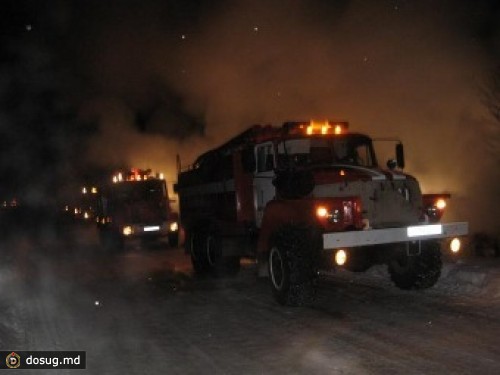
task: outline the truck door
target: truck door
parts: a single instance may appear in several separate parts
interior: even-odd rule
[[[272,182],[275,176],[274,167],[275,169],[275,154],[274,147],[272,142],[267,142],[256,146],[256,169],[254,177],[254,204],[256,215],[256,225],[260,228],[263,216],[263,213],[267,203],[275,197],[275,188]]]

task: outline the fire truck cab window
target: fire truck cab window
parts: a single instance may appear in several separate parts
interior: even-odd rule
[[[371,144],[352,140],[348,140],[344,141],[338,141],[334,143],[334,150],[337,161],[341,163],[356,165],[367,167],[374,167],[374,163],[372,159],[372,153]]]
[[[116,199],[119,201],[128,201],[149,200],[153,200],[165,197],[166,193],[163,181],[153,180],[145,182],[140,183],[130,182],[125,182],[118,186],[116,190]]]
[[[311,158],[311,150],[312,146],[317,147],[329,147],[325,139],[319,140],[313,140],[310,138],[303,138],[299,139],[292,139],[278,145],[278,159],[281,167],[286,167],[290,163],[297,166],[303,166],[310,165],[312,161]],[[322,144],[318,144],[319,141]]]
[[[268,144],[257,147],[257,172],[264,172],[269,171],[274,169],[274,156],[272,144]]]
[[[335,163],[344,164],[349,164],[367,167],[372,167],[376,166],[371,141],[364,137],[354,136],[342,137],[344,138],[336,137],[335,138],[329,137],[313,138],[313,137],[290,139],[277,145],[277,149],[278,153],[277,158],[279,167],[285,167],[289,164],[297,166],[322,165]]]

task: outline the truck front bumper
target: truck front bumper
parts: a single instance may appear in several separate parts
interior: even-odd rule
[[[144,225],[146,224],[139,224],[125,225],[122,230],[123,236],[131,238],[138,238],[142,237],[146,238],[151,237],[162,237],[167,235],[169,231],[167,222],[161,223]]]
[[[398,228],[376,229],[371,229],[359,231],[355,231],[328,233],[323,234],[323,246],[324,250],[385,244],[434,239],[440,239],[454,237],[463,236],[468,234],[468,222],[457,222],[455,223],[420,225]]]

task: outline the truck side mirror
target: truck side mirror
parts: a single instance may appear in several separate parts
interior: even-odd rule
[[[255,172],[256,166],[256,160],[254,151],[253,147],[251,147],[243,150],[241,154],[241,158],[243,169],[246,173],[251,173]]]
[[[386,164],[389,170],[394,170],[397,166],[398,165],[396,160],[392,159],[389,159]]]
[[[402,143],[398,143],[397,145],[396,143],[396,157],[397,165],[402,169],[404,169],[405,165],[404,154],[404,150],[403,145]]]

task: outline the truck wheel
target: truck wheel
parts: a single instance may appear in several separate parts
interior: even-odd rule
[[[188,238],[189,242],[191,261],[193,269],[196,274],[203,274],[207,273],[210,267],[204,251],[205,235],[201,232],[192,231]]]
[[[220,239],[215,233],[209,233],[206,237],[206,257],[211,271],[214,275],[219,276],[234,276],[239,272],[240,268],[240,256],[223,256],[222,247]]]
[[[397,287],[407,290],[412,290],[425,289],[433,286],[438,280],[440,276],[442,266],[440,244],[434,241],[427,241],[421,243],[421,251],[420,255],[408,256],[405,249],[397,249],[394,259],[390,260],[388,265],[388,269],[391,279]]]
[[[346,269],[351,272],[357,272],[355,273],[365,272],[374,264],[368,253],[365,252],[361,249],[355,249],[357,248],[351,250],[348,255],[348,260],[344,267]]]
[[[315,286],[316,270],[313,249],[310,244],[308,233],[306,229],[293,226],[287,226],[282,229],[274,236],[272,247],[269,254],[269,259],[268,263],[269,269],[270,282],[274,297],[281,305],[298,306],[309,305],[314,301],[315,293]]]

